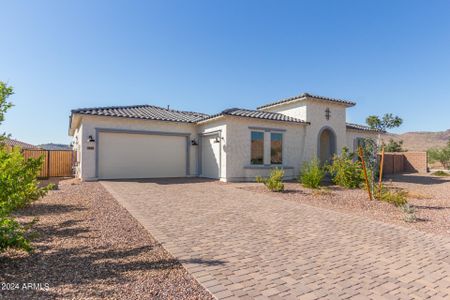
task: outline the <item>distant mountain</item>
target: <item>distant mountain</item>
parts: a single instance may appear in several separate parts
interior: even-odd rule
[[[72,149],[69,145],[63,144],[48,143],[46,144],[42,144],[37,146],[39,147],[46,150],[72,150]]]
[[[450,128],[445,131],[435,132],[408,132],[401,134],[389,134],[382,136],[386,143],[391,137],[395,140],[403,140],[403,148],[410,151],[425,151],[430,148],[435,147],[444,147],[450,139]]]

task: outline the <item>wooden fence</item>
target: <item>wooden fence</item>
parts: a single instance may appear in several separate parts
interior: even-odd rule
[[[40,178],[57,177],[68,177],[73,176],[73,167],[74,163],[75,155],[74,151],[68,150],[39,150],[23,149],[22,152],[25,158],[38,158],[42,156],[44,157],[44,161],[39,175]]]

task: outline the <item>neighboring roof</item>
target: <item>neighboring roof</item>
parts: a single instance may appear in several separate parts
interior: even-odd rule
[[[7,145],[13,147],[18,147],[22,149],[40,149],[40,148],[34,145],[29,144],[24,142],[12,139],[6,138],[3,142]]]
[[[230,108],[232,109],[227,109],[223,111],[218,114],[210,116],[199,121],[201,122],[221,116],[227,115],[234,116],[252,118],[268,120],[276,121],[289,122],[309,124],[309,122],[291,117],[280,113],[260,111],[258,110],[253,110],[237,108]]]
[[[46,144],[37,145],[41,148],[45,150],[72,150],[72,149],[69,145],[63,144],[48,143]]]
[[[375,129],[373,129],[367,126],[363,125],[356,124],[350,123],[346,123],[346,128],[349,129],[362,131],[375,132],[384,133],[386,132],[381,130]]]
[[[314,95],[308,93],[304,93],[297,96],[287,98],[274,102],[257,107],[257,109],[261,109],[277,105],[286,103],[297,100],[302,99],[310,98],[319,100],[332,102],[346,105],[347,106],[352,106],[356,105],[356,103],[351,101],[326,97]]]
[[[72,110],[72,114],[79,114],[101,116],[105,116],[120,117],[140,119],[182,122],[193,123],[208,117],[208,115],[202,113],[183,111],[173,110],[151,105],[137,105],[135,106],[126,106],[106,107],[84,108]]]

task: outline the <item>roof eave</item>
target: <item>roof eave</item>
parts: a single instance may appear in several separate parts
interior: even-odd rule
[[[69,123],[68,134],[69,136],[73,136],[75,132],[75,130],[79,125],[80,124],[75,125],[74,122],[76,121],[74,117],[81,117],[80,114],[76,113],[73,110],[69,118]]]
[[[304,125],[310,125],[310,122],[302,121],[303,122],[284,120],[280,120],[261,118],[249,116],[242,116],[230,114],[218,114],[220,115],[213,116],[210,118],[199,121],[196,124],[198,125],[206,123],[212,121],[216,120],[223,117],[234,117],[239,118],[254,119],[258,120],[267,121],[280,122],[297,124]]]
[[[346,127],[346,130],[351,130],[360,132],[373,133],[379,134],[383,134],[387,133],[386,131],[382,131],[378,130],[370,129],[357,128],[351,127]]]
[[[117,116],[101,115],[82,113],[76,112],[72,112],[72,113],[69,119],[69,136],[73,136],[75,129],[79,125],[73,126],[74,118],[72,117],[76,116],[80,117],[85,116],[89,117],[112,118],[118,118],[134,120],[150,121],[169,122],[175,123],[192,124],[196,124],[196,121],[187,121],[167,120],[159,119],[141,118],[125,116]]]
[[[294,98],[289,100],[277,102],[270,104],[268,104],[257,107],[258,110],[261,110],[275,107],[293,103],[294,102],[305,101],[303,100],[313,99],[319,101],[328,102],[347,107],[352,107],[356,105],[356,103],[348,101],[338,101],[325,99],[309,96],[302,96],[300,97]]]

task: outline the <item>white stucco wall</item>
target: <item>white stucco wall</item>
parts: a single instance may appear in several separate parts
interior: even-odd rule
[[[270,132],[279,132],[283,134],[283,147],[282,145],[283,166],[289,168],[285,170],[286,178],[293,178],[298,175],[300,166],[304,160],[304,152],[303,148],[305,135],[305,128],[307,125],[295,123],[264,120],[226,116],[227,136],[226,152],[227,158],[226,162],[227,180],[231,181],[254,180],[256,176],[267,176],[272,168],[279,165],[270,166]],[[250,165],[251,149],[251,130],[264,131],[264,146],[265,158],[264,160],[265,166]],[[274,129],[284,130],[286,131],[277,131]]]
[[[265,110],[281,113],[310,122],[310,125],[304,124],[228,116],[223,116],[197,125],[186,123],[169,122],[112,117],[100,116],[75,115],[77,127],[74,132],[74,138],[78,136],[78,145],[73,146],[80,149],[80,164],[78,168],[78,176],[86,180],[95,179],[96,174],[95,149],[89,151],[88,147],[97,147],[96,143],[88,143],[89,134],[96,138],[96,128],[102,128],[128,130],[187,133],[191,135],[189,140],[196,139],[198,142],[202,133],[220,132],[221,139],[220,144],[220,180],[225,181],[253,180],[257,176],[267,176],[273,166],[270,166],[270,132],[281,132],[283,136],[283,165],[285,169],[286,178],[293,178],[297,176],[303,162],[308,161],[317,156],[319,133],[322,128],[327,127],[331,128],[336,136],[336,149],[338,154],[345,145],[353,151],[353,140],[358,137],[377,138],[377,133],[346,129],[346,106],[334,103],[311,100],[301,101]],[[250,164],[251,146],[251,132],[255,127],[264,132],[265,150],[265,166],[255,166]],[[199,147],[189,144],[189,161],[190,175],[196,177],[199,173]],[[325,112],[326,107],[330,109],[331,113],[330,119],[326,121]]]
[[[76,151],[76,155],[77,155],[76,159],[75,174],[76,177],[81,178],[81,171],[82,173],[81,167],[81,163],[82,159],[83,151],[81,151],[83,146],[82,139],[82,130],[83,126],[81,123],[80,126],[77,128],[75,130],[72,141],[73,143],[73,150]]]
[[[268,111],[281,113],[292,117],[301,119],[311,123],[307,128],[305,150],[305,159],[308,160],[318,156],[318,144],[319,134],[322,128],[327,127],[331,128],[334,132],[336,136],[336,151],[340,154],[342,147],[347,146],[346,123],[346,106],[344,105],[327,101],[320,101],[312,99],[304,99],[306,100],[297,101],[263,109]],[[328,121],[325,116],[326,107],[330,109],[330,118]]]
[[[203,134],[215,132],[220,132],[221,139],[220,144],[220,180],[226,181],[227,173],[227,145],[228,141],[227,130],[227,126],[226,121],[224,117],[220,117],[215,120],[213,120],[197,125],[196,130],[199,133],[203,133]],[[197,169],[200,173],[199,167],[197,161]],[[198,135],[197,138],[198,140]]]
[[[297,119],[305,120],[307,119],[306,100],[300,100],[302,101],[297,101],[289,103],[279,105],[272,107],[266,108],[261,109],[263,110],[273,112],[281,113]]]
[[[197,131],[194,124],[147,120],[143,120],[117,117],[95,116],[89,116],[83,115],[79,129],[79,139],[81,142],[82,156],[79,176],[85,180],[89,180],[96,179],[96,164],[95,157],[97,144],[87,142],[89,135],[96,136],[96,128],[118,129],[125,130],[155,131],[168,132],[187,133],[191,134],[190,139],[196,138]],[[194,177],[197,173],[197,147],[190,145],[190,153],[189,157],[190,173]],[[94,146],[93,151],[86,148],[90,146]]]
[[[378,138],[378,134],[377,132],[373,132],[363,131],[359,130],[347,129],[346,136],[347,136],[346,141],[346,145],[350,152],[354,152],[356,150],[354,147],[354,140],[358,138],[368,138],[372,139],[376,141]]]

